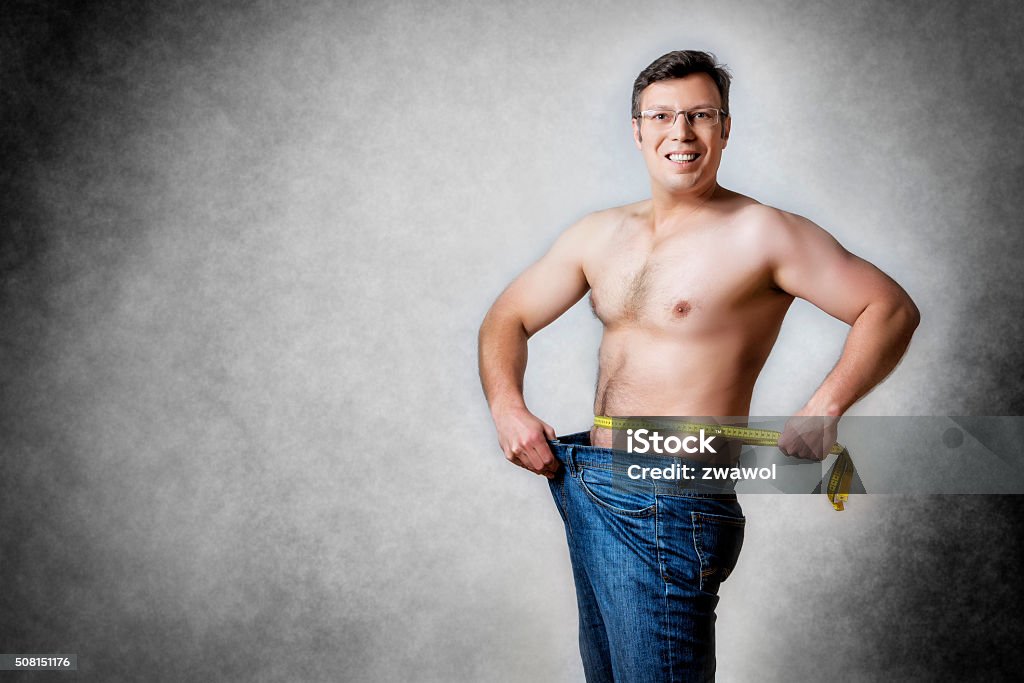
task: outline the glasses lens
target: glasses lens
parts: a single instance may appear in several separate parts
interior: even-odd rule
[[[668,129],[674,123],[675,113],[671,111],[659,110],[650,110],[642,113],[644,119],[648,121],[652,127]]]
[[[698,109],[687,112],[687,117],[691,125],[703,127],[712,126],[718,123],[719,113],[717,109]]]

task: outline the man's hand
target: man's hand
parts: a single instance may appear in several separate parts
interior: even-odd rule
[[[786,455],[814,461],[821,461],[828,455],[831,447],[836,443],[839,417],[825,417],[810,415],[802,415],[802,411],[788,420],[779,440],[779,448]]]
[[[553,478],[561,466],[560,462],[555,458],[547,439],[555,439],[556,432],[551,426],[537,418],[525,408],[519,408],[504,411],[494,416],[500,445],[508,461],[530,471],[548,478]]]

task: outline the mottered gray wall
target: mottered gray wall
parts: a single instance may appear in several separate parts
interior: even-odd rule
[[[0,377],[0,652],[78,654],[82,679],[582,681],[575,641],[575,607],[561,525],[542,481],[503,462],[476,381],[474,333],[486,308],[507,282],[585,212],[646,197],[648,180],[629,133],[629,93],[636,72],[671,48],[710,49],[732,67],[734,128],[720,177],[723,185],[811,218],[903,283],[925,317],[908,357],[890,380],[855,408],[858,415],[1020,414],[1021,178],[1022,10],[1012,2],[874,2],[655,3],[106,3],[8,2],[2,10]],[[840,669],[852,680],[936,680],[966,664],[988,674],[1021,662],[1007,642],[1022,623],[1012,610],[1019,592],[1000,576],[1019,560],[1013,497],[866,497],[838,516],[819,498],[748,496],[748,542],[719,607],[719,671],[726,681],[810,681]],[[582,305],[532,341],[526,394],[532,409],[564,433],[587,427],[600,329]],[[798,408],[838,357],[846,327],[798,303],[758,386],[752,412],[776,416]]]

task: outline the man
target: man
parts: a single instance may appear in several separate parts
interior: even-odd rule
[[[729,73],[705,52],[679,51],[664,55],[640,73],[633,88],[632,121],[634,140],[646,163],[651,183],[651,199],[594,213],[564,231],[549,252],[517,278],[494,303],[480,328],[480,373],[502,449],[509,461],[548,478],[567,531],[579,606],[581,654],[588,681],[681,681],[713,679],[715,667],[713,635],[718,586],[735,564],[742,541],[744,518],[734,495],[712,495],[656,482],[611,485],[618,466],[609,428],[556,439],[553,428],[527,410],[522,389],[529,337],[550,323],[590,291],[592,309],[604,325],[594,410],[597,416],[747,416],[752,390],[794,297],[799,297],[852,326],[839,362],[784,430],[779,446],[786,454],[820,461],[835,440],[837,419],[895,367],[908,345],[920,315],[904,289],[872,265],[844,250],[829,234],[811,222],[718,186],[717,173],[730,133]]]

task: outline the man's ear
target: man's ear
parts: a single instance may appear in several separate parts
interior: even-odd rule
[[[632,125],[634,141],[638,150],[642,150],[641,142],[642,138],[637,118],[632,118]]]
[[[731,124],[732,120],[730,115],[723,120],[722,136],[723,138],[723,143],[722,148],[725,149],[728,141],[731,130]]]

